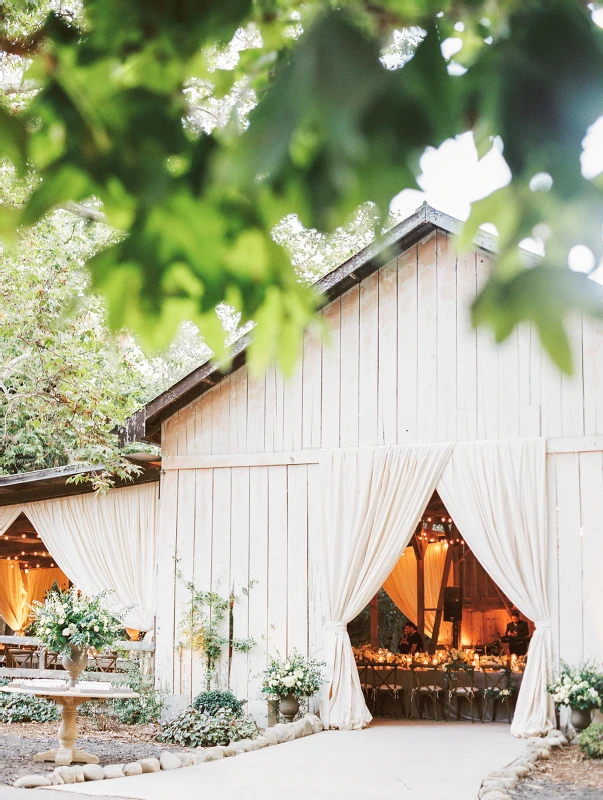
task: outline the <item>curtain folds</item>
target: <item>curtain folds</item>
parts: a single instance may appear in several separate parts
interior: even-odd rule
[[[67,589],[69,584],[69,580],[65,574],[58,568],[42,568],[40,569],[31,569],[27,575],[23,575],[23,582],[26,592],[26,603],[28,608],[34,602],[43,602],[47,593],[56,581],[59,588],[63,590]]]
[[[528,660],[519,695],[511,730],[515,736],[539,735],[554,727],[554,708],[552,700],[546,689],[552,658],[552,636],[547,590],[549,559],[555,547],[549,539],[546,517],[546,451],[544,439],[508,441],[458,443],[437,488],[446,507],[477,559],[492,578],[522,613],[535,622],[536,629],[530,645]]]
[[[407,547],[383,585],[384,589],[394,603],[408,619],[417,625],[417,608],[418,604],[417,589],[417,561],[415,553],[412,547]],[[424,560],[425,590],[425,608],[437,608],[447,550],[447,545],[436,543],[430,543],[426,549]],[[442,621],[440,626],[439,643],[445,643],[451,641],[452,625]],[[428,637],[432,636],[436,613],[432,611],[425,611],[425,632]],[[447,585],[451,584],[451,574],[448,575]]]
[[[4,559],[0,559],[0,614],[12,630],[18,635],[22,634],[27,618],[27,594],[18,563],[13,563]]]
[[[332,669],[329,696],[323,704],[322,714],[328,728],[357,729],[369,724],[371,717],[363,698],[346,625],[362,610],[388,577],[405,548],[452,452],[452,444],[433,444],[325,451],[321,456],[322,530],[321,542],[324,573],[325,649],[327,663]]]
[[[123,615],[125,626],[148,632],[154,623],[157,549],[157,527],[158,489],[155,483],[111,490],[103,495],[86,494],[41,501],[24,505],[23,510],[34,526],[58,565],[74,584],[89,595],[109,590],[108,602]]]
[[[17,518],[21,512],[21,507],[13,505],[14,506],[4,506],[0,507],[0,536],[3,535]]]

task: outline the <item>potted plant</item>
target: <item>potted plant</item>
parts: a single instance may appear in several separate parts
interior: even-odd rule
[[[570,721],[575,730],[579,732],[585,729],[591,724],[595,710],[602,707],[603,701],[603,674],[592,664],[584,664],[577,667],[572,667],[562,662],[561,669],[555,681],[547,687],[557,705],[569,706],[571,710]]]
[[[43,603],[37,602],[32,603],[34,635],[50,650],[63,654],[63,666],[70,676],[69,687],[75,687],[78,677],[87,665],[87,654],[89,647],[100,651],[115,641],[122,629],[122,624],[107,608],[104,603],[105,593],[89,598],[74,587],[66,591],[51,591]]]
[[[262,692],[270,699],[278,699],[280,712],[287,722],[292,722],[299,710],[299,699],[312,697],[319,689],[324,680],[321,667],[326,666],[325,662],[319,662],[312,658],[308,659],[301,655],[297,650],[293,650],[287,659],[283,661],[280,657],[271,657],[262,675]]]

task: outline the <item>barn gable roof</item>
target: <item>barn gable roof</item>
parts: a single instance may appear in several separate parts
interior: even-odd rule
[[[411,248],[429,234],[437,229],[453,234],[459,234],[464,223],[439,211],[424,203],[415,213],[395,226],[383,236],[360,251],[316,282],[315,286],[323,296],[323,307],[374,272],[398,255]],[[122,442],[147,441],[161,443],[161,423],[209,390],[227,375],[235,371],[245,363],[246,351],[252,338],[248,335],[238,340],[233,348],[231,361],[226,365],[207,361],[152,400],[127,420],[120,433]],[[496,252],[496,238],[488,233],[480,231],[474,242],[481,249],[491,252]]]

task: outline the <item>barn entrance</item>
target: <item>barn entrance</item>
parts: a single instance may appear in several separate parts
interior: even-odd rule
[[[10,634],[23,635],[30,623],[30,613],[29,606],[35,601],[42,602],[48,592],[54,584],[61,588],[67,588],[70,580],[57,565],[52,554],[46,550],[46,546],[25,514],[21,513],[0,537],[0,608],[1,626],[0,635]]]
[[[482,566],[463,538],[438,493],[434,492],[406,549],[379,591],[365,609],[347,626],[365,700],[374,717],[461,719],[510,722],[526,663],[526,654],[535,625],[517,613],[509,600]]]

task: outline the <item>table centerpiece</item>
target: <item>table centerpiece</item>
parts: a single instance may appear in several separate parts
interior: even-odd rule
[[[50,650],[62,654],[63,665],[69,676],[69,687],[74,688],[80,675],[87,665],[87,654],[89,649],[101,650],[110,645],[117,639],[123,625],[108,609],[105,603],[105,593],[89,597],[72,587],[67,591],[57,590],[49,592],[44,602],[34,602],[32,606],[34,635]]]

